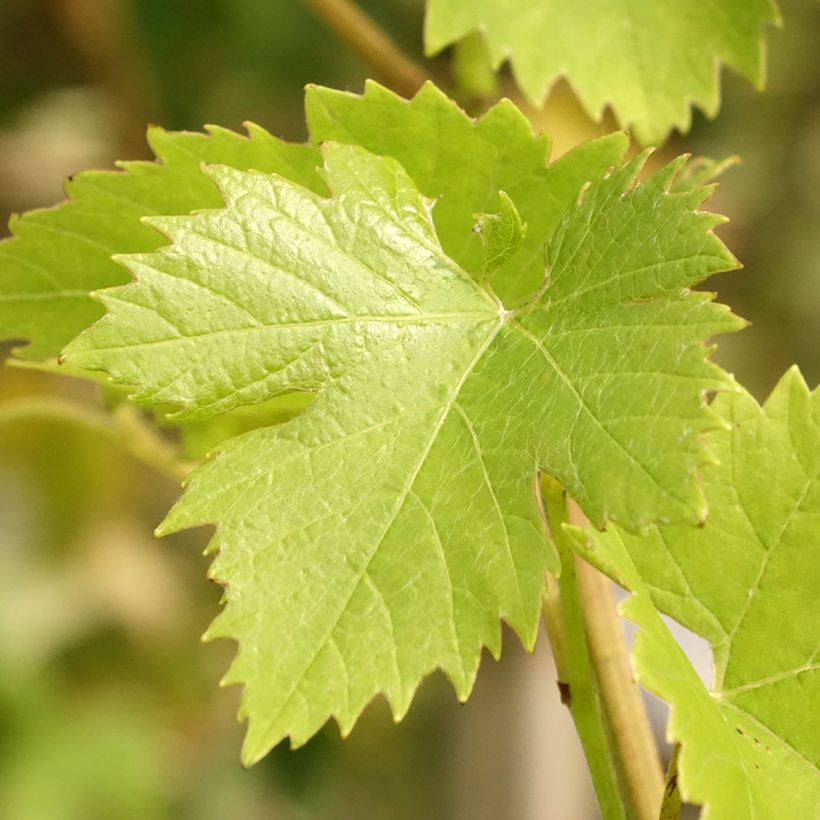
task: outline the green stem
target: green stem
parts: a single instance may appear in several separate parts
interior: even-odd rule
[[[107,413],[89,404],[58,397],[31,396],[6,400],[0,404],[0,425],[33,419],[40,419],[72,424],[107,439],[121,447],[138,460],[162,474],[178,482],[185,478],[197,464],[179,459],[174,445],[162,438],[152,426],[147,423],[133,406],[123,404],[115,408],[113,412]]]
[[[412,97],[424,83],[431,79],[425,70],[408,57],[386,33],[351,0],[304,0],[305,4],[313,10],[360,58],[387,85],[402,96]]]
[[[542,489],[550,532],[560,558],[561,572],[559,579],[549,584],[544,612],[547,629],[553,648],[562,700],[569,708],[585,754],[602,815],[605,820],[625,820],[628,816],[619,787],[615,757],[595,674],[591,665],[577,579],[575,555],[564,534],[562,527],[568,520],[566,497],[563,488],[547,476],[542,478]]]
[[[578,558],[576,562],[579,597],[584,616],[591,663],[594,669],[618,764],[627,803],[635,820],[657,820],[664,788],[664,777],[652,731],[635,682],[622,629],[609,579],[589,564]]]

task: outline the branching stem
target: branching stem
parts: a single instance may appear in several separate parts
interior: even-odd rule
[[[304,0],[305,4],[313,10],[359,57],[387,85],[402,96],[411,98],[430,77],[424,69],[407,56],[387,34],[351,0]]]

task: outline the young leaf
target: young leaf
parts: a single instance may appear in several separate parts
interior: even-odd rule
[[[481,280],[485,282],[495,270],[514,255],[527,233],[527,225],[523,222],[513,202],[505,192],[499,191],[499,212],[476,214],[473,230],[478,234],[482,242],[484,252],[481,268]]]
[[[694,468],[708,457],[697,435],[717,422],[701,401],[702,391],[729,387],[729,379],[704,359],[703,339],[739,326],[729,312],[687,286],[735,262],[710,230],[719,218],[694,211],[705,191],[668,192],[680,161],[644,183],[634,184],[640,159],[593,184],[560,225],[549,246],[550,274],[536,300],[511,312],[443,252],[432,225],[430,207],[399,163],[353,146],[326,143],[324,176],[332,195],[328,200],[280,177],[212,168],[228,207],[220,211],[153,221],[173,242],[156,253],[124,258],[137,281],[100,294],[109,314],[69,346],[67,359],[85,368],[105,368],[119,382],[139,385],[137,401],[180,404],[182,418],[201,418],[293,390],[318,391],[308,410],[280,427],[254,431],[227,442],[214,461],[199,471],[160,531],[216,523],[214,576],[226,584],[227,606],[208,634],[238,638],[240,650],[227,680],[246,684],[241,713],[250,719],[243,758],[254,762],[285,735],[301,744],[333,715],[346,733],[374,693],[384,692],[398,719],[405,711],[421,676],[440,666],[464,698],[472,686],[482,645],[499,652],[501,616],[531,645],[539,618],[544,569],[555,567],[533,494],[537,467],[557,475],[600,525],[610,517],[636,528],[657,517],[697,522],[704,512]]]
[[[518,83],[530,100],[539,105],[556,79],[565,76],[592,117],[599,118],[605,105],[610,104],[621,125],[631,128],[642,143],[661,143],[672,127],[687,131],[691,121],[690,105],[696,104],[712,117],[718,111],[720,94],[718,65],[722,62],[742,74],[761,88],[765,75],[761,29],[764,24],[780,21],[774,0],[719,0],[697,4],[668,0],[631,0],[627,3],[613,3],[608,0],[576,0],[570,3],[553,0],[428,0],[425,34],[426,51],[431,55],[477,30],[484,33],[495,68],[509,58]]]
[[[514,253],[493,274],[493,288],[507,307],[517,306],[533,295],[544,279],[545,247],[567,209],[575,203],[583,186],[620,162],[629,143],[625,134],[617,133],[586,143],[547,166],[550,142],[547,134],[533,135],[531,124],[513,104],[504,99],[474,122],[431,83],[426,85],[408,102],[373,82],[368,82],[362,96],[311,86],[306,94],[306,112],[311,137],[316,143],[329,140],[360,145],[372,153],[397,158],[423,195],[436,200],[432,214],[442,249],[464,269],[480,278],[484,256],[482,238],[473,231],[476,214],[497,211],[499,191],[504,191],[527,226],[527,234]]]
[[[127,282],[127,274],[112,259],[112,254],[152,251],[163,243],[157,232],[141,222],[143,216],[186,214],[195,209],[218,207],[222,201],[212,181],[200,171],[202,162],[226,164],[241,169],[251,168],[277,173],[320,192],[323,188],[314,168],[320,163],[318,151],[312,146],[283,143],[256,126],[248,125],[249,139],[221,128],[210,127],[208,136],[190,133],[168,133],[158,128],[149,128],[148,141],[160,162],[121,162],[122,173],[89,171],[69,180],[65,187],[70,201],[54,208],[29,212],[9,222],[14,238],[0,242],[0,339],[22,339],[31,343],[16,350],[18,358],[39,362],[56,358],[64,345],[101,316],[100,305],[89,296],[91,291]]]
[[[632,655],[640,682],[672,705],[669,737],[682,744],[678,782],[685,801],[705,805],[704,820],[732,820],[741,816],[777,820],[785,816],[814,817],[820,805],[820,711],[816,708],[820,698],[820,614],[816,603],[820,582],[820,392],[809,393],[796,368],[783,378],[762,410],[748,394],[719,396],[716,407],[731,423],[731,429],[710,433],[721,466],[703,471],[711,512],[704,528],[663,527],[638,537],[613,526],[606,534],[573,532],[579,551],[636,594],[624,604],[624,613],[641,627]],[[659,618],[655,606],[710,641],[714,656],[714,683],[709,694]]]

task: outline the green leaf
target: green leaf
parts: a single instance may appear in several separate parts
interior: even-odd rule
[[[15,353],[30,363],[56,359],[63,346],[102,315],[90,292],[127,281],[127,275],[111,256],[155,250],[163,240],[140,219],[151,216],[186,214],[194,210],[218,206],[222,202],[211,180],[200,171],[202,162],[276,173],[321,193],[324,189],[315,169],[321,162],[317,147],[280,142],[258,126],[248,124],[250,140],[222,128],[208,127],[209,136],[150,129],[147,137],[159,163],[120,163],[124,173],[86,172],[67,182],[69,202],[51,209],[30,212],[10,222],[15,239],[0,242],[0,339],[19,339],[30,342]],[[626,146],[625,135],[616,134],[588,143],[546,169],[547,138],[534,136],[526,119],[510,103],[502,103],[475,124],[436,88],[428,84],[411,103],[370,82],[363,98],[311,87],[306,104],[314,140],[360,141],[365,147],[400,159],[426,195],[440,198],[435,207],[436,222],[448,252],[478,275],[482,259],[482,243],[472,232],[474,214],[494,209],[502,187],[529,223],[529,242],[523,243],[519,253],[495,278],[495,291],[511,303],[520,303],[540,285],[544,270],[544,246],[564,210],[574,201],[583,185],[620,160]],[[394,122],[397,130],[385,140],[384,122]]]
[[[495,68],[508,58],[519,85],[532,102],[540,104],[557,78],[566,77],[590,115],[599,119],[605,105],[610,105],[622,126],[631,128],[642,143],[661,143],[672,127],[687,131],[691,122],[690,106],[694,103],[712,117],[717,113],[720,97],[718,65],[725,63],[761,88],[766,77],[761,32],[762,24],[780,22],[774,0],[715,0],[706,4],[683,3],[678,0],[630,0],[626,3],[613,3],[609,0],[576,0],[571,3],[547,0],[428,0],[425,34],[426,51],[431,55],[478,30],[484,33]]]
[[[241,711],[250,721],[243,759],[254,762],[285,735],[302,744],[332,715],[346,733],[373,694],[384,692],[397,718],[404,714],[421,677],[440,666],[464,699],[472,686],[483,644],[498,654],[502,616],[531,647],[539,618],[544,570],[556,568],[533,493],[539,466],[559,477],[598,524],[611,517],[635,528],[656,517],[697,522],[705,512],[694,469],[708,458],[698,435],[718,422],[702,401],[702,391],[727,387],[729,379],[704,359],[703,339],[740,324],[727,310],[687,286],[735,262],[710,230],[720,218],[695,211],[705,192],[669,193],[680,160],[643,184],[634,184],[640,158],[593,184],[562,221],[549,246],[549,277],[531,304],[511,312],[443,252],[431,221],[431,206],[398,163],[355,147],[326,142],[324,176],[332,196],[325,199],[278,176],[211,168],[228,206],[220,211],[152,220],[173,242],[156,253],[124,258],[137,281],[101,293],[108,315],[67,348],[68,360],[84,368],[106,368],[118,382],[139,385],[138,402],[180,404],[180,418],[198,419],[297,390],[318,393],[309,407],[292,421],[231,439],[212,462],[196,472],[185,495],[160,532],[215,522],[213,577],[225,582],[227,606],[208,635],[236,637],[241,648],[226,681],[246,683]]]
[[[178,432],[180,440],[180,455],[187,459],[204,459],[224,441],[254,429],[279,424],[292,418],[305,410],[312,398],[312,393],[292,393],[276,397],[261,404],[239,406],[235,410],[206,419],[183,422],[176,420],[169,420],[161,407],[154,408],[158,424],[171,426]]]
[[[483,247],[483,258],[481,268],[481,279],[484,280],[506,261],[512,257],[526,236],[527,226],[522,220],[513,202],[505,192],[499,191],[499,213],[475,214],[475,224],[473,229],[480,237]]]
[[[815,817],[820,806],[820,712],[816,706],[820,700],[820,616],[816,603],[820,583],[820,391],[810,394],[796,368],[784,377],[762,409],[748,394],[719,396],[716,406],[732,426],[709,435],[721,465],[703,472],[711,512],[704,528],[664,527],[636,537],[614,526],[605,534],[573,532],[579,551],[636,594],[624,604],[624,613],[641,627],[632,655],[636,672],[642,684],[671,704],[669,731],[671,739],[682,744],[678,781],[684,800],[705,805],[704,819]],[[714,681],[708,693],[657,615],[656,607],[709,641],[714,655]]]
[[[673,191],[679,192],[713,184],[727,171],[739,164],[741,160],[738,156],[730,156],[718,161],[702,155],[691,160],[672,186]]]
[[[504,191],[529,228],[516,253],[496,270],[492,286],[507,307],[517,306],[533,295],[544,279],[545,247],[567,209],[576,201],[583,186],[620,162],[628,145],[627,136],[619,132],[584,144],[547,166],[550,140],[546,134],[533,135],[531,124],[513,104],[504,99],[475,122],[433,85],[428,83],[408,102],[373,82],[368,82],[362,96],[309,86],[306,97],[306,111],[311,137],[316,143],[329,140],[360,145],[372,153],[393,157],[400,162],[422,194],[436,200],[432,215],[443,250],[465,270],[480,277],[484,255],[482,240],[473,230],[476,214],[497,211],[499,191]]]
[[[127,273],[111,259],[112,254],[154,251],[163,241],[156,231],[141,222],[142,217],[188,213],[195,209],[217,207],[222,203],[216,187],[201,171],[201,163],[222,163],[238,168],[275,172],[318,191],[323,189],[314,167],[320,163],[318,151],[310,146],[283,143],[257,126],[248,125],[249,139],[221,128],[210,127],[208,136],[190,133],[169,133],[157,128],[148,129],[148,140],[159,161],[120,163],[122,172],[89,171],[69,180],[65,187],[70,201],[54,208],[29,212],[9,222],[14,238],[0,242],[0,339],[20,339],[31,343],[15,352],[19,358],[35,362],[56,358],[64,345],[101,316],[100,305],[92,299],[89,292],[128,281]]]

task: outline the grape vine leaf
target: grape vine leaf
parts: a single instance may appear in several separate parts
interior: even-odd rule
[[[614,526],[603,534],[574,530],[571,535],[582,554],[636,594],[622,605],[624,613],[640,626],[632,660],[641,683],[672,705],[668,735],[682,746],[678,767],[680,788],[685,801],[705,805],[704,820],[733,820],[739,816],[775,820],[785,816],[816,817],[820,808],[820,662],[820,610],[816,601],[820,580],[820,392],[810,393],[796,368],[785,375],[762,409],[749,394],[720,395],[716,408],[731,422],[731,429],[709,433],[721,466],[703,471],[711,512],[704,528],[662,527],[637,537]],[[660,619],[658,609],[709,640],[714,655],[714,683],[708,693]]]
[[[615,133],[583,144],[547,166],[551,142],[547,134],[534,135],[529,121],[509,100],[502,100],[474,122],[432,83],[428,83],[408,102],[370,80],[362,96],[318,87],[309,87],[306,96],[306,115],[312,140],[317,143],[327,140],[358,145],[375,154],[393,157],[401,163],[423,195],[435,200],[433,218],[441,246],[464,270],[480,277],[484,255],[481,238],[473,229],[477,214],[498,212],[498,192],[503,191],[528,227],[526,236],[517,249],[493,274],[493,288],[508,308],[523,302],[541,285],[544,276],[545,246],[567,208],[575,202],[583,186],[620,162],[629,143],[625,133]]]
[[[370,698],[382,691],[399,719],[422,676],[440,666],[464,699],[473,684],[482,645],[500,652],[500,617],[531,647],[539,618],[544,569],[557,567],[533,496],[537,467],[558,476],[597,524],[613,518],[635,528],[657,519],[699,521],[705,512],[694,470],[709,457],[698,435],[719,422],[701,399],[705,390],[732,388],[732,380],[705,359],[704,339],[741,325],[728,310],[687,286],[736,263],[710,230],[721,218],[695,210],[710,189],[669,192],[683,159],[639,184],[640,157],[592,184],[564,218],[549,244],[549,276],[531,304],[510,311],[443,252],[432,223],[431,206],[399,163],[356,146],[324,143],[324,177],[332,196],[323,198],[278,176],[209,168],[227,203],[224,210],[150,221],[172,241],[156,253],[124,257],[136,281],[100,293],[108,314],[66,348],[67,360],[137,387],[136,401],[180,405],[180,418],[198,419],[296,390],[317,392],[305,412],[279,427],[256,430],[228,441],[213,461],[199,470],[159,532],[215,523],[213,576],[226,584],[226,606],[208,635],[238,638],[240,651],[225,681],[245,683],[241,713],[250,719],[243,757],[253,763],[287,734],[295,745],[304,742],[332,715],[347,733]]]
[[[101,315],[100,305],[89,296],[90,292],[127,281],[123,270],[112,259],[112,255],[152,251],[161,244],[161,236],[140,221],[145,216],[186,214],[194,210],[218,206],[222,202],[210,179],[200,171],[202,162],[277,173],[321,193],[324,189],[315,169],[321,162],[316,146],[284,143],[254,124],[247,124],[250,140],[224,129],[208,126],[208,135],[149,129],[148,140],[159,162],[121,162],[122,172],[86,172],[67,182],[70,201],[54,208],[26,213],[10,223],[14,239],[0,242],[0,339],[23,339],[31,343],[16,350],[17,357],[34,363],[56,358],[63,346]],[[627,146],[625,134],[613,134],[583,145],[547,168],[548,137],[534,136],[526,119],[508,102],[499,103],[475,124],[449,99],[429,83],[409,103],[371,81],[361,97],[311,86],[306,104],[314,144],[327,139],[358,142],[376,153],[397,156],[427,196],[440,198],[435,207],[436,224],[448,250],[460,262],[459,252],[470,257],[477,273],[482,259],[480,241],[471,233],[475,213],[490,211],[503,188],[530,223],[529,240],[515,260],[496,276],[496,291],[516,302],[531,294],[543,277],[544,245],[566,207],[572,203],[583,185],[620,160]]]
[[[761,29],[765,23],[780,23],[775,0],[714,0],[707,4],[682,3],[677,0],[630,0],[626,3],[613,3],[608,0],[577,0],[571,3],[547,0],[428,0],[424,43],[430,55],[478,30],[484,34],[495,68],[508,58],[518,83],[530,100],[539,105],[556,79],[565,76],[590,115],[599,118],[605,105],[609,104],[622,126],[631,128],[641,143],[660,143],[673,127],[685,132],[691,124],[690,105],[695,104],[714,117],[720,102],[719,65],[724,62],[761,88],[766,77]]]
[[[186,214],[195,209],[217,207],[222,203],[217,189],[200,168],[202,162],[227,164],[237,168],[275,172],[321,192],[323,186],[315,170],[320,161],[316,147],[281,142],[256,125],[249,124],[249,139],[219,127],[209,126],[207,135],[192,133],[170,133],[156,127],[148,129],[148,142],[160,162],[120,162],[121,172],[97,171],[83,172],[65,184],[70,201],[49,209],[31,211],[9,221],[13,237],[0,242],[0,339],[18,339],[31,342],[15,351],[18,358],[36,363],[56,358],[65,344],[102,315],[99,303],[92,299],[89,292],[128,281],[127,273],[111,259],[113,254],[154,251],[163,241],[158,233],[140,221],[143,216]]]

